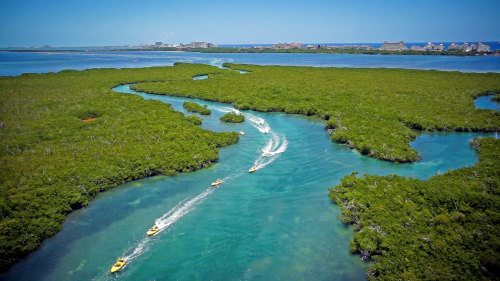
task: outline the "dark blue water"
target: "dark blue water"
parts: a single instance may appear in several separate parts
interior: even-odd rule
[[[378,67],[416,69],[426,70],[431,69],[451,71],[474,72],[500,72],[500,56],[478,56],[468,57],[446,56],[412,56],[390,55],[364,55],[342,54],[287,54],[265,53],[213,54],[181,52],[138,51],[96,52],[37,52],[33,53],[15,52],[0,52],[0,75],[19,75],[26,72],[37,73],[56,72],[67,69],[82,70],[92,68],[124,68],[162,66],[171,66],[176,62],[199,63],[221,66],[223,62],[268,65],[287,65],[329,67],[352,67],[373,68]]]
[[[476,108],[481,109],[487,109],[500,111],[500,105],[499,103],[492,100],[492,98],[496,95],[488,95],[486,96],[482,96],[475,99],[475,104]]]

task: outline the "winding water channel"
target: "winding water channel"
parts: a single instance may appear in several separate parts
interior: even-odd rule
[[[100,195],[87,207],[71,214],[58,234],[44,242],[41,248],[16,265],[4,276],[5,280],[275,280],[365,280],[365,269],[369,265],[349,253],[349,241],[353,234],[352,228],[341,223],[337,218],[340,214],[339,208],[329,201],[327,188],[338,184],[343,176],[354,171],[382,175],[394,173],[424,179],[440,172],[474,164],[478,158],[469,145],[471,138],[488,135],[475,133],[441,133],[420,135],[411,145],[424,156],[418,163],[398,165],[365,157],[343,145],[332,143],[323,130],[323,123],[316,119],[278,113],[242,112],[247,120],[240,124],[221,123],[218,118],[234,108],[228,105],[198,100],[193,100],[212,109],[212,115],[203,117],[202,127],[215,131],[245,131],[238,144],[221,149],[219,163],[208,169],[172,177],[157,176],[121,185]],[[181,107],[184,101],[193,99],[146,94],[133,91],[126,85],[115,87],[115,91],[170,103],[176,110],[189,114]],[[128,263],[123,270],[114,275],[108,272],[117,257],[125,257]],[[148,239],[145,233],[156,222],[161,228],[160,233]],[[217,189],[209,185],[219,177],[223,182]],[[255,165],[259,168],[255,173],[248,173],[248,169]],[[264,157],[263,152],[269,152],[270,156]]]

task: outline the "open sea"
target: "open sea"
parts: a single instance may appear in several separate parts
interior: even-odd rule
[[[302,54],[284,53],[240,53],[234,54],[224,53],[218,54],[183,52],[143,51],[69,52],[65,51],[57,52],[14,52],[0,51],[0,76],[9,75],[19,75],[26,72],[35,73],[56,72],[66,69],[82,70],[92,68],[126,68],[160,66],[170,66],[176,62],[199,63],[221,66],[224,62],[233,63],[255,64],[264,65],[293,65],[300,66],[333,67],[376,68],[378,67],[415,69],[472,72],[500,72],[500,56],[475,56],[469,57],[447,56],[420,56],[339,54],[324,54],[306,53]]]

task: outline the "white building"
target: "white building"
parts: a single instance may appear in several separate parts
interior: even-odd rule
[[[206,48],[208,47],[208,43],[206,42],[191,42],[191,48]]]
[[[449,49],[447,50],[456,51],[460,51],[469,52],[473,51],[482,52],[489,52],[490,50],[490,46],[481,43],[475,44],[471,44],[465,43],[462,45],[461,45],[453,43],[449,46]]]
[[[408,48],[404,45],[404,41],[394,42],[389,42],[385,41],[383,45],[379,48],[379,50],[396,51],[408,50]]]
[[[483,43],[478,43],[477,48],[477,52],[488,52],[490,51],[490,47],[489,45],[481,44]]]
[[[427,46],[424,46],[424,50],[427,51],[444,51],[445,49],[444,45],[443,44],[437,45],[433,44],[430,42],[425,45]]]

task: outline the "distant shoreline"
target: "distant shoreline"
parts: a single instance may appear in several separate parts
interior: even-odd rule
[[[67,52],[71,53],[92,52],[137,52],[142,51],[161,52],[184,53],[295,53],[299,54],[306,53],[331,54],[354,54],[377,55],[415,55],[450,56],[500,56],[500,50],[496,50],[488,52],[475,52],[453,51],[416,51],[412,50],[398,51],[372,50],[340,49],[250,49],[226,47],[204,48],[196,48],[188,49],[188,48],[180,50],[176,48],[164,47],[166,48],[153,48],[131,49],[111,49],[81,50],[58,50],[36,49],[24,49],[0,50],[0,52],[42,53],[56,53]]]

